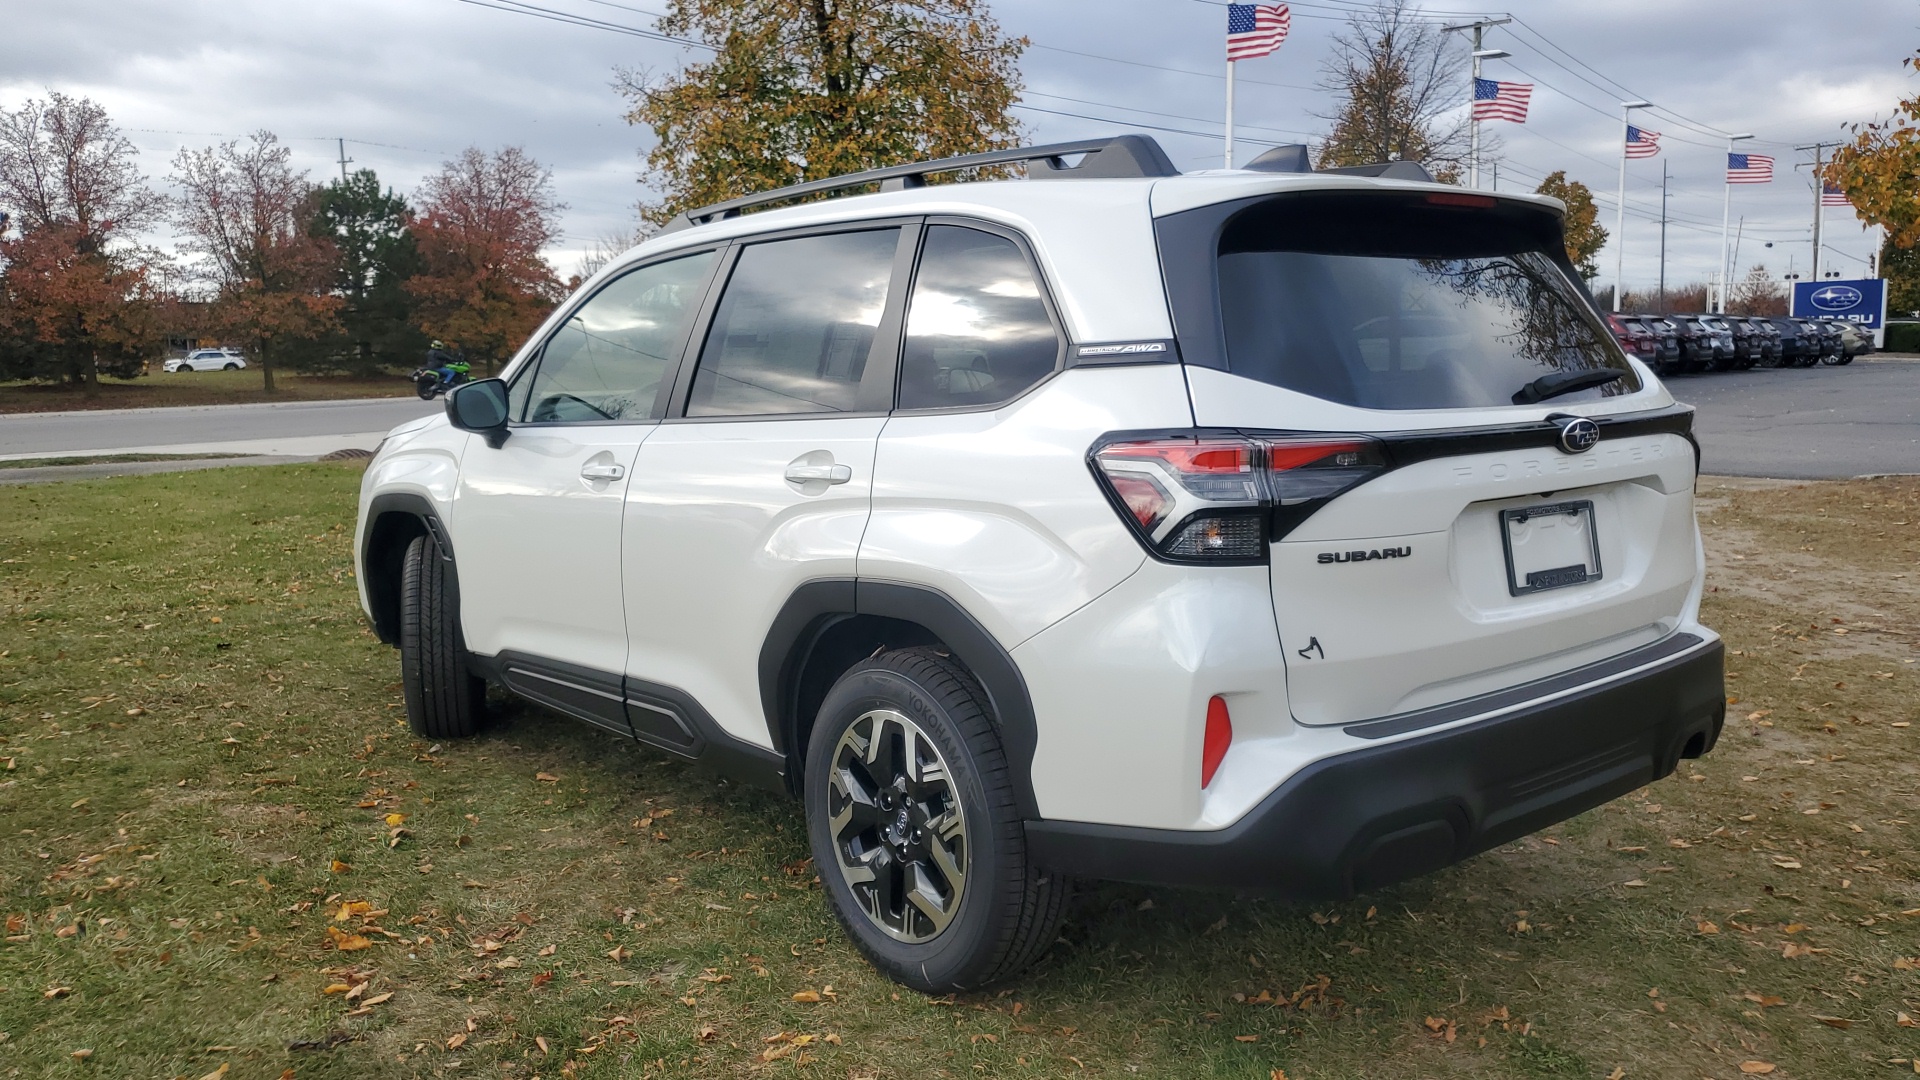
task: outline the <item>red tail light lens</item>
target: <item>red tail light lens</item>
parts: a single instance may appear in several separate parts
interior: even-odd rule
[[[1224,436],[1196,435],[1117,441],[1098,447],[1092,458],[1095,472],[1136,534],[1160,557],[1174,561],[1219,564],[1257,562],[1265,558],[1268,539],[1276,527],[1290,528],[1330,498],[1384,470],[1387,463],[1379,442],[1359,436]]]
[[[1216,694],[1209,700],[1203,739],[1203,752],[1201,766],[1201,785],[1203,789],[1208,786],[1231,745],[1233,735],[1229,711],[1225,700]]]

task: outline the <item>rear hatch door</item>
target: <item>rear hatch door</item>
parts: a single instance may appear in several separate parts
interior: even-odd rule
[[[1268,439],[1353,435],[1368,441],[1339,481],[1291,487],[1275,478],[1269,550],[1271,584],[1294,718],[1305,724],[1340,724],[1395,715],[1554,675],[1666,637],[1684,616],[1697,576],[1690,414],[1624,354],[1566,259],[1558,216],[1538,202],[1427,191],[1303,191],[1161,219],[1162,258],[1208,256],[1217,296],[1213,326],[1171,286],[1197,426]]]

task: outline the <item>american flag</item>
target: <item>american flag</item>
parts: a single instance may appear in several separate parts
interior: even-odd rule
[[[1473,120],[1501,119],[1521,123],[1525,122],[1533,85],[1476,78],[1472,116]]]
[[[1660,133],[1641,129],[1629,124],[1626,129],[1625,156],[1629,158],[1648,158],[1658,154]]]
[[[1264,57],[1276,51],[1285,40],[1290,30],[1290,11],[1287,5],[1228,4],[1227,60],[1234,61]]]
[[[1820,201],[1821,206],[1845,206],[1851,208],[1851,204],[1845,192],[1830,183],[1823,183]]]
[[[1774,157],[1754,154],[1729,153],[1726,182],[1730,184],[1747,183],[1770,183],[1773,177]]]

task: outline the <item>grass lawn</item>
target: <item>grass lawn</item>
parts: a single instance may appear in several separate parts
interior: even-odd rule
[[[268,395],[262,388],[263,377],[257,369],[178,374],[159,371],[131,380],[101,379],[99,395],[89,398],[76,388],[39,383],[0,381],[0,413],[13,413],[322,400],[411,396],[414,392],[411,382],[399,375],[371,378],[340,375],[308,376],[276,372],[276,392]]]
[[[1920,1072],[1920,862],[1913,845],[1919,813],[1920,480],[1793,485],[1704,480],[1701,494],[1711,562],[1708,620],[1728,636],[1733,707],[1718,750],[1635,795],[1431,877],[1338,905],[1311,907],[1223,894],[1096,885],[1081,890],[1058,944],[1027,978],[998,992],[935,1001],[880,980],[851,949],[824,908],[795,808],[537,710],[514,710],[473,742],[434,744],[410,738],[402,718],[397,658],[362,626],[349,565],[356,468],[323,463],[0,489],[0,1077],[260,1077],[1020,1076],[1281,1077],[1889,1077]]]

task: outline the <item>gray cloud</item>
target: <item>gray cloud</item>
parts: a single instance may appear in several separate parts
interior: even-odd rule
[[[695,54],[679,46],[445,0],[338,0],[310,5],[271,0],[179,0],[166,4],[73,0],[15,6],[0,48],[0,104],[11,107],[50,88],[99,99],[141,148],[148,174],[163,179],[175,151],[264,128],[276,131],[317,178],[337,171],[335,138],[348,138],[347,154],[405,192],[460,147],[518,144],[552,167],[566,210],[564,246],[551,254],[565,272],[596,239],[631,228],[644,130],[628,127],[610,83],[616,64],[671,71]],[[1806,270],[1813,199],[1792,146],[1841,136],[1843,123],[1881,116],[1915,87],[1899,63],[1920,41],[1920,9],[1909,0],[1701,2],[1622,0],[1609,4],[1508,0],[1524,25],[1493,30],[1488,41],[1515,56],[1488,64],[1489,76],[1539,83],[1527,125],[1498,124],[1502,187],[1532,185],[1559,168],[1596,189],[1610,229],[1623,88],[1669,110],[1646,118],[1665,138],[1662,158],[1630,164],[1627,279],[1650,283],[1656,273],[1660,164],[1672,169],[1668,280],[1698,279],[1718,261],[1723,142],[1692,128],[1755,132],[1750,149],[1779,159],[1775,184],[1734,189],[1734,217],[1747,219],[1740,261]],[[1150,129],[1184,170],[1219,165],[1225,9],[1204,0],[1003,0],[993,9],[1007,31],[1033,39],[1022,66],[1029,92],[1019,115],[1037,141]],[[1296,2],[1293,37],[1275,56],[1241,65],[1237,120],[1244,158],[1265,143],[1309,140],[1331,102],[1317,86],[1321,61],[1353,0]],[[665,0],[534,0],[544,6],[644,29]],[[1831,266],[1861,271],[1871,242],[1845,210],[1827,211]]]

